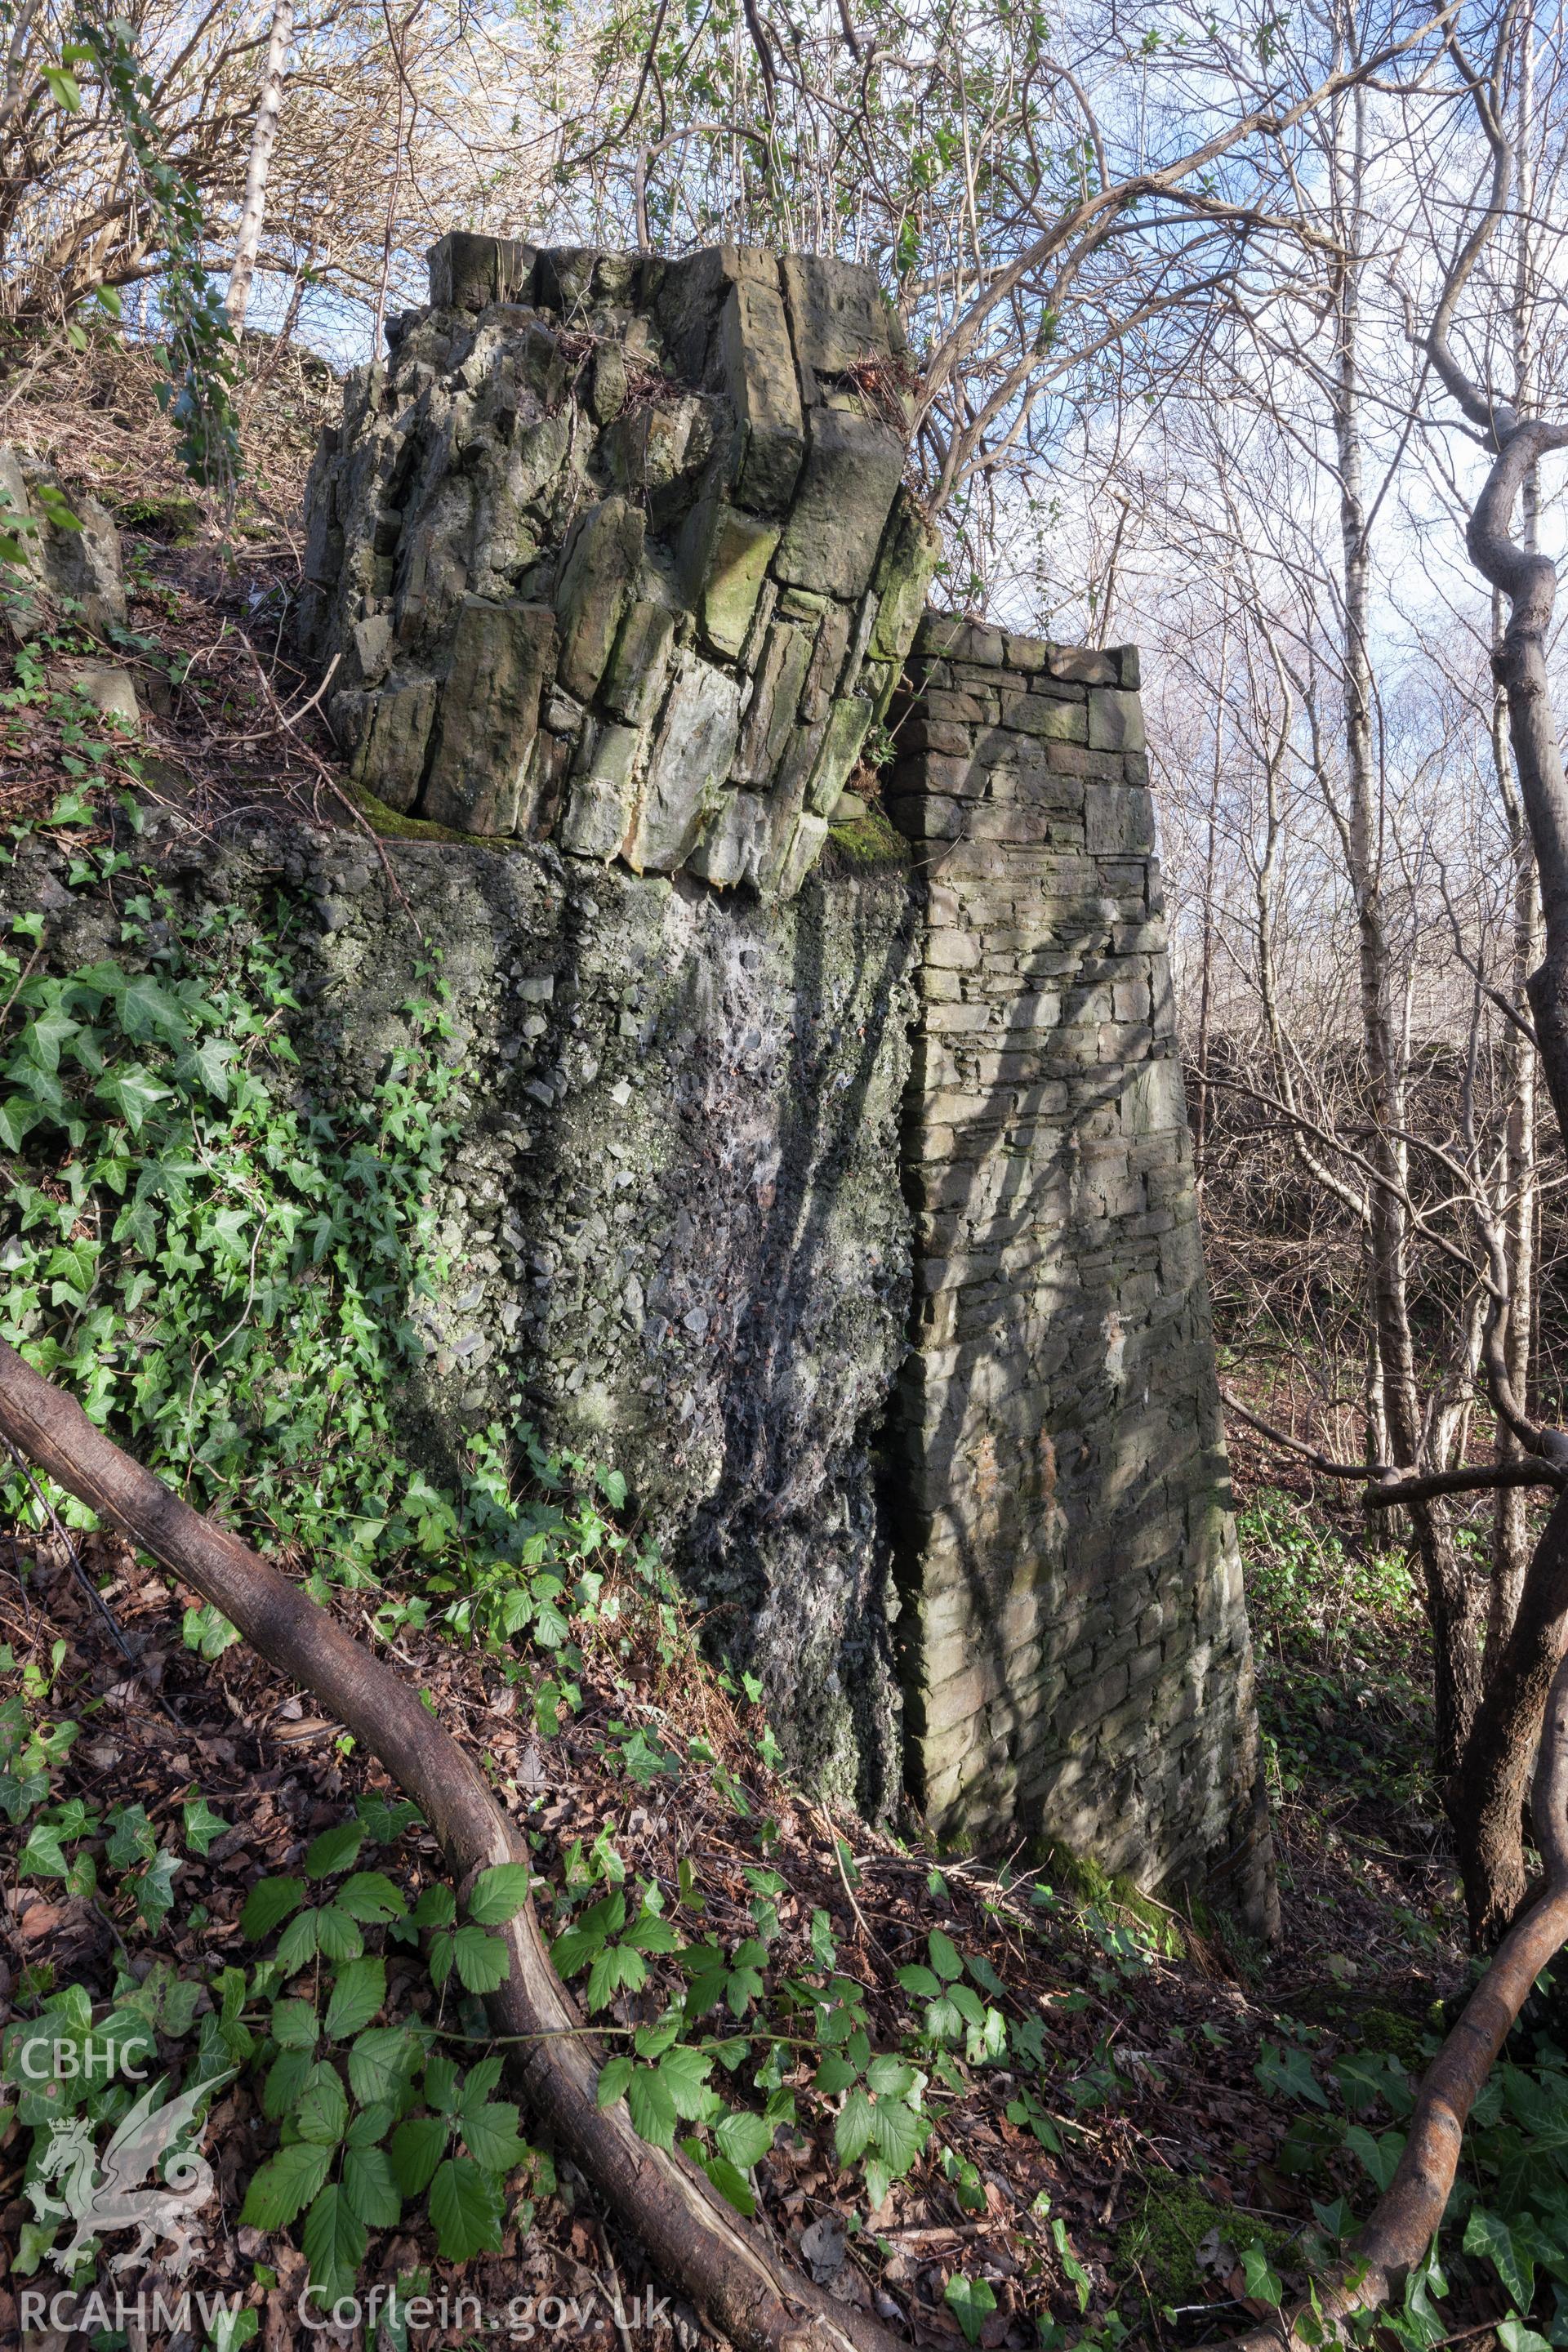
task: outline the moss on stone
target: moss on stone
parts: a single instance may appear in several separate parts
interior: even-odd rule
[[[902,869],[909,865],[910,845],[879,811],[869,808],[864,815],[830,826],[821,870],[840,873]]]
[[[1227,2241],[1238,2257],[1247,2246],[1260,2244],[1276,2271],[1300,2266],[1300,2254],[1287,2233],[1248,2213],[1240,2213],[1214,2200],[1195,2183],[1173,2174],[1147,2183],[1130,2217],[1120,2228],[1115,2242],[1119,2268],[1136,2272],[1153,2307],[1191,2299],[1193,2290],[1202,2282],[1196,2251],[1213,2231]]]
[[[1168,1907],[1142,1892],[1128,1875],[1112,1875],[1091,1858],[1078,1855],[1058,1843],[1045,1843],[1039,1848],[1039,1864],[1067,1887],[1081,1905],[1091,1906],[1114,1923],[1118,1916],[1134,1921],[1160,1939],[1160,1949],[1172,1958],[1184,1958],[1186,1948],[1178,1919]]]
[[[1409,2069],[1419,2074],[1425,2066],[1427,2029],[1423,2023],[1383,2005],[1373,2005],[1362,2011],[1356,2024],[1363,2048],[1393,2055]]]
[[[346,787],[348,796],[372,824],[377,833],[388,838],[464,844],[489,849],[503,849],[513,845],[505,838],[481,839],[395,811],[363,786],[351,782]]]
[[[173,493],[165,496],[135,498],[116,506],[114,518],[122,529],[150,533],[178,548],[195,543],[204,523],[203,509],[196,498]]]

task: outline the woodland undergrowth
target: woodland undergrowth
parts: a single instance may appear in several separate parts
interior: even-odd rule
[[[445,1486],[399,1448],[394,1400],[418,1352],[415,1303],[440,1271],[427,1207],[460,1066],[434,953],[405,1013],[407,1040],[364,1101],[326,1111],[302,1088],[290,1035],[300,909],[283,883],[263,912],[191,914],[138,853],[145,812],[173,800],[199,825],[224,802],[332,807],[330,747],[277,712],[304,690],[280,665],[287,565],[201,568],[154,537],[133,560],[134,629],[119,646],[153,713],[141,737],[118,732],[70,688],[71,628],[15,659],[0,693],[0,850],[46,841],[66,900],[112,910],[118,950],[76,965],[55,950],[59,909],[20,908],[0,947],[0,1329],[190,1498],[276,1555],[363,1638],[384,1645],[474,1751],[526,1830],[555,1962],[605,2041],[600,2088],[652,2143],[680,2146],[834,2291],[923,2342],[1181,2348],[1248,2325],[1330,2263],[1394,2166],[1414,2081],[1468,1981],[1454,1873],[1429,1773],[1429,1706],[1419,1612],[1403,1560],[1238,1465],[1286,1933],[1265,1953],[1216,1916],[1175,1912],[1063,1856],[986,1863],[826,1811],[783,1777],[755,1685],[710,1662],[615,1466],[557,1454],[500,1425],[475,1433],[460,1478]],[[702,2313],[671,2301],[579,2177],[531,2139],[483,2011],[522,1874],[489,1871],[459,1904],[426,1825],[339,1727],[316,1717],[196,1599],[13,1463],[0,1466],[0,2342],[16,2333],[26,2292],[60,2289],[62,2119],[100,2147],[141,2095],[134,2080],[88,2074],[89,2046],[122,2052],[190,2102],[218,2179],[193,2279],[211,2346],[290,2345],[341,2298],[378,2347],[583,2336],[628,2347],[630,2298],[647,2293],[638,2335],[688,2352],[709,2333]],[[1493,2331],[1510,2352],[1568,2342],[1568,2021],[1544,1986],[1482,2102],[1443,2240],[1385,2326],[1416,2349]],[[76,2342],[126,2342],[89,2299]],[[35,2063],[58,2043],[84,2053],[77,2072]],[[89,2248],[70,2276],[89,2298],[101,2267]]]

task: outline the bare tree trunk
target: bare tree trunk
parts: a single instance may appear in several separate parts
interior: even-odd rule
[[[1500,1042],[1509,1109],[1503,1171],[1503,1250],[1510,1306],[1504,1349],[1511,1393],[1528,1408],[1536,1284],[1536,1227],[1540,1197],[1537,1144],[1536,1054],[1527,1036],[1509,1024]],[[1510,771],[1506,697],[1498,692],[1494,721],[1494,763],[1510,828],[1514,870],[1511,996],[1521,1006],[1542,947],[1539,900],[1530,837]],[[1489,1675],[1514,1622],[1531,1549],[1527,1491],[1500,1489],[1494,1522],[1493,1564],[1486,1651]],[[1522,1459],[1524,1447],[1506,1424],[1499,1430],[1499,1453],[1503,1459]],[[1500,603],[1493,638],[1500,645]]]
[[[269,37],[247,163],[245,191],[226,301],[229,322],[237,336],[244,324],[261,236],[270,167],[281,109],[286,63],[294,24],[294,0],[273,0]]]
[[[1568,1641],[1568,1497],[1559,1497],[1530,1564],[1511,1627],[1489,1668],[1449,1808],[1455,1828],[1472,1941],[1480,1948],[1494,1943],[1518,1912],[1528,1888],[1521,1827],[1537,1730],[1548,1690]]]
[[[1344,835],[1356,908],[1361,1018],[1373,1116],[1370,1154],[1380,1179],[1369,1191],[1368,1263],[1379,1390],[1393,1463],[1415,1470],[1424,1466],[1424,1427],[1409,1315],[1407,1248],[1405,1078],[1391,1013],[1391,969],[1382,889],[1382,801],[1373,727],[1373,684],[1369,651],[1369,541],[1363,494],[1359,336],[1362,192],[1365,145],[1364,94],[1358,86],[1345,100],[1353,124],[1348,157],[1337,137],[1332,152],[1342,256],[1333,271],[1337,371],[1331,395],[1338,459],[1344,599],[1344,730],[1350,803]],[[1432,1635],[1437,1767],[1444,1780],[1454,1771],[1480,1695],[1481,1602],[1454,1544],[1448,1513],[1441,1502],[1414,1504],[1409,1514]]]
[[[1200,950],[1201,956],[1199,1009],[1196,1040],[1195,1100],[1194,1122],[1194,1187],[1201,1202],[1206,1171],[1210,1110],[1209,1058],[1211,1037],[1215,943],[1215,901],[1218,809],[1223,764],[1220,708],[1217,702],[1214,720],[1214,746],[1207,818]]]

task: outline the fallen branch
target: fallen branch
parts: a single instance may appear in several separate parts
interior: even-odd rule
[[[1392,1474],[1369,1484],[1361,1499],[1364,1509],[1380,1510],[1440,1496],[1528,1486],[1541,1486],[1562,1492],[1568,1479],[1562,1465],[1537,1456],[1506,1457],[1491,1465],[1459,1466],[1442,1471],[1403,1476]]]
[[[1402,2291],[1405,2279],[1425,2256],[1443,2217],[1455,2179],[1466,2120],[1540,1973],[1568,1939],[1568,1653],[1556,1668],[1545,1710],[1539,1759],[1531,1796],[1531,1817],[1546,1873],[1533,1904],[1516,1919],[1419,2085],[1402,2158],[1387,2190],[1353,2242],[1350,2261],[1292,2313],[1228,2343],[1225,2352],[1319,2352],[1323,2344],[1341,2336],[1352,2315],[1379,2309]]]
[[[1366,1509],[1379,1510],[1446,1495],[1531,1486],[1561,1491],[1568,1485],[1568,1466],[1557,1455],[1531,1453],[1521,1458],[1505,1458],[1490,1465],[1463,1465],[1429,1473],[1404,1473],[1390,1465],[1341,1463],[1252,1412],[1222,1383],[1219,1391],[1226,1411],[1324,1475],[1363,1482],[1365,1489],[1360,1499]],[[1560,1433],[1547,1431],[1537,1435],[1557,1436]]]
[[[203,1594],[274,1667],[299,1684],[374,1754],[435,1830],[460,1893],[488,1866],[529,1859],[526,1843],[497,1802],[476,1764],[428,1712],[414,1689],[231,1532],[205,1519],[91,1423],[76,1402],[0,1340],[0,1432],[55,1480]],[[856,2307],[837,2302],[748,2231],[686,2160],[642,2142],[621,2105],[603,2112],[595,2105],[600,2053],[551,1965],[531,1902],[505,1929],[510,1979],[486,2003],[494,2032],[514,2043],[516,2084],[533,2116],[565,2147],[616,2220],[637,2237],[661,2274],[691,2298],[713,2327],[746,2352],[899,2352],[899,2339]]]

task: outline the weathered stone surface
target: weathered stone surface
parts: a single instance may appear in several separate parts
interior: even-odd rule
[[[880,553],[872,592],[877,601],[876,617],[868,649],[871,657],[895,664],[901,661],[911,642],[941,551],[940,535],[907,493],[896,503]]]
[[[678,660],[675,681],[664,709],[626,855],[634,871],[669,871],[686,861],[733,757],[740,722],[740,688],[733,677],[689,652]]]
[[[731,887],[742,884],[756,886],[762,876],[771,845],[770,804],[763,796],[746,791],[725,794],[722,803],[689,860],[690,871],[719,887]]]
[[[815,402],[823,395],[819,377],[839,375],[867,360],[885,360],[904,344],[895,318],[868,273],[828,256],[787,256],[780,264],[806,401]]]
[[[698,511],[699,520],[689,552],[689,592],[697,607],[702,634],[717,651],[734,659],[745,645],[771,560],[779,542],[780,527],[716,499]]]
[[[0,614],[16,637],[29,637],[54,621],[73,617],[94,636],[126,625],[127,614],[118,534],[107,509],[89,491],[63,484],[52,467],[29,451],[0,443],[0,528],[16,537],[22,557],[20,580],[4,583]],[[55,494],[81,527],[73,530],[50,521],[47,505],[36,495],[41,486]]]
[[[802,689],[813,652],[813,639],[798,625],[776,620],[769,628],[755,675],[752,693],[732,772],[741,782],[764,788],[772,782],[788,739],[796,723]]]
[[[668,606],[640,598],[628,604],[598,697],[607,711],[630,725],[642,726],[652,715],[663,694],[676,629],[676,617]]]
[[[858,698],[848,698],[834,703],[806,793],[806,808],[811,814],[826,817],[833,809],[857,761],[872,716],[870,703]]]
[[[425,793],[424,809],[432,821],[479,835],[509,834],[517,831],[526,772],[538,725],[542,694],[555,660],[555,621],[549,608],[521,604],[495,604],[469,596],[458,615],[439,736]]]
[[[1137,701],[1116,655],[1082,654],[934,617],[922,624],[895,722],[905,751],[892,782],[892,817],[912,839],[950,844],[926,895],[921,1000],[904,1130],[906,1187],[916,1210],[916,1349],[901,1372],[905,1673],[927,1815],[942,1829],[1001,1843],[1026,1833],[1089,1853],[1146,1884],[1203,1886],[1267,1929],[1275,1907],[1254,1716],[1249,1642],[1232,1523]],[[1067,756],[1106,764],[1079,782],[1057,770]]]
[[[636,795],[636,769],[644,740],[637,728],[614,724],[593,729],[584,741],[580,754],[582,772],[574,783],[561,835],[563,847],[585,856],[606,859],[619,854],[628,831]]]
[[[900,436],[879,420],[819,406],[808,412],[807,459],[775,561],[776,576],[785,583],[818,588],[845,600],[858,599],[868,586],[888,516],[901,482],[905,450]]]
[[[475,1435],[498,1423],[525,1475],[520,1423],[626,1474],[638,1517],[735,1669],[756,1673],[793,1772],[879,1817],[900,1805],[901,1751],[889,1538],[878,1500],[878,1433],[906,1336],[910,1231],[899,1184],[898,1125],[908,1050],[914,921],[902,870],[812,876],[789,905],[639,877],[540,844],[384,842],[390,877],[361,833],[254,818],[208,852],[153,805],[137,848],[189,913],[220,902],[245,940],[264,924],[274,940],[282,894],[300,1084],[313,1108],[359,1119],[390,1058],[416,1043],[409,1007],[430,997],[424,940],[441,942],[456,1134],[429,1192],[443,1272],[429,1290],[394,1286],[384,1307],[388,1349],[406,1318],[416,1351],[395,1385],[399,1444],[444,1484],[456,1485]],[[64,902],[47,930],[52,971],[123,953],[114,908],[64,888],[69,849],[37,835],[0,877],[1,917]]]
[[[355,782],[367,782],[382,801],[401,814],[414,807],[424,775],[426,751],[437,708],[437,688],[434,680],[421,679],[403,684],[393,682],[364,698],[364,726],[351,770]]]
[[[839,262],[804,264],[792,278],[802,347],[774,255],[721,247],[672,262],[586,247],[526,247],[458,233],[432,252],[432,305],[388,326],[389,356],[348,378],[342,427],[323,436],[310,482],[300,636],[314,657],[341,665],[328,711],[363,784],[416,814],[525,837],[555,835],[570,855],[623,857],[652,871],[694,855],[728,886],[773,892],[819,839],[801,820],[837,801],[847,736],[841,718],[824,752],[830,710],[851,696],[881,709],[915,623],[927,541],[900,488],[901,436],[862,410],[870,395],[844,376],[871,356],[891,362],[896,338],[872,275]],[[504,679],[470,703],[474,599],[486,607],[553,607],[558,625],[556,679],[531,750]],[[673,665],[695,646],[728,683],[705,690],[692,742],[678,759],[662,711],[689,709]],[[422,751],[411,724],[424,705],[399,699],[427,680],[438,709]],[[638,750],[629,802],[616,728],[659,734]],[[726,782],[769,803],[710,824]],[[725,714],[752,709],[742,742]],[[706,772],[728,741],[728,772]]]
[[[537,250],[526,243],[459,231],[447,234],[431,248],[427,257],[432,303],[438,308],[479,312],[497,302],[524,302],[531,284]]]
[[[564,551],[556,595],[562,641],[559,668],[563,687],[583,700],[590,699],[600,683],[626,607],[632,600],[643,551],[644,519],[640,510],[622,496],[611,497],[589,510],[576,528]]]
[[[746,436],[734,494],[742,505],[768,514],[780,514],[788,508],[805,457],[805,429],[787,320],[779,292],[756,278],[739,278],[731,286],[720,316],[719,341],[726,388]]]
[[[131,672],[118,665],[89,662],[79,662],[52,675],[52,681],[62,690],[75,692],[98,709],[133,729],[141,724],[141,712]]]

